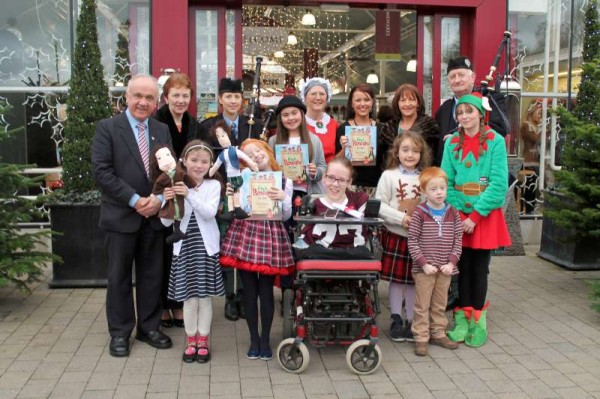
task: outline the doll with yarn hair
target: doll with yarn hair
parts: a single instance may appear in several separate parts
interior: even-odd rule
[[[254,173],[259,170],[256,163],[249,158],[244,152],[238,149],[238,147],[231,144],[230,133],[230,129],[224,121],[218,121],[211,130],[212,135],[215,137],[223,149],[212,166],[209,171],[209,176],[212,177],[224,163],[228,182],[234,190],[234,196],[239,196],[239,190],[243,183],[241,172],[240,160],[244,161]],[[234,203],[234,199],[231,195],[228,199],[228,208],[230,211],[226,214],[224,214],[220,217],[225,220],[234,218],[241,219],[246,219],[249,215],[236,204],[234,207],[235,202],[239,203],[239,197]]]
[[[173,150],[169,146],[164,145],[155,147],[151,161],[152,174],[155,178],[152,194],[156,195],[163,194],[165,188],[172,187],[178,182],[182,182],[189,188],[194,188],[196,184],[192,178],[188,176],[184,169],[177,161]],[[178,195],[173,199],[167,201],[161,209],[158,216],[162,218],[174,220],[173,227],[173,233],[166,238],[166,242],[170,244],[177,242],[186,237],[185,233],[180,230],[180,224],[184,211],[184,196]]]

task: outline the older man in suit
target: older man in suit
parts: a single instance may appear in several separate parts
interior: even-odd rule
[[[156,215],[161,207],[161,199],[151,194],[153,185],[150,174],[150,160],[153,146],[172,143],[167,125],[150,118],[158,103],[158,91],[156,79],[147,75],[136,75],[130,81],[125,94],[127,109],[121,114],[98,122],[92,148],[92,164],[94,178],[102,194],[99,225],[106,233],[105,246],[108,256],[108,282],[106,302],[107,321],[111,338],[109,347],[111,356],[129,356],[129,337],[137,323],[137,332],[135,338],[159,349],[165,349],[173,346],[170,338],[159,331],[161,308],[160,294],[161,290],[163,261],[163,227]],[[136,274],[136,310],[134,305],[132,275],[134,261]]]

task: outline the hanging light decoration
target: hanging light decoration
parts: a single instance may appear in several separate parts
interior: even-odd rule
[[[410,60],[408,62],[406,67],[406,71],[409,72],[416,72],[417,64],[417,63],[416,59],[414,55],[412,55]]]
[[[301,24],[307,26],[311,26],[316,24],[316,20],[314,15],[307,9],[305,14],[303,15],[302,19]]]
[[[287,44],[290,45],[296,45],[298,41],[297,42],[297,37],[291,32],[289,32],[287,40]]]
[[[274,52],[274,57],[277,58],[283,58],[285,57],[285,53],[281,50],[279,50]]]
[[[371,70],[369,74],[366,79],[366,82],[369,84],[377,84],[379,83],[379,79],[376,73],[375,74],[375,70]]]

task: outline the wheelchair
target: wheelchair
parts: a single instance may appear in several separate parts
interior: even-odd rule
[[[378,286],[381,263],[375,251],[380,247],[377,235],[383,220],[377,218],[380,201],[370,199],[363,220],[341,216],[331,218],[311,215],[310,210],[315,197],[305,200],[301,208],[300,215],[294,217],[298,237],[302,227],[307,224],[316,224],[357,225],[366,226],[368,239],[366,250],[367,256],[358,256],[343,250],[321,259],[317,253],[313,256],[297,260],[295,274],[291,289],[285,290],[283,294],[283,341],[279,344],[276,354],[278,362],[285,371],[292,373],[301,373],[308,368],[310,358],[307,343],[317,348],[335,345],[348,346],[346,353],[346,363],[353,372],[360,375],[366,375],[375,372],[381,364],[382,352],[378,344],[378,335],[379,331],[376,318],[380,311]]]

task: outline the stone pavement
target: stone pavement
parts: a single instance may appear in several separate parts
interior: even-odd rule
[[[493,258],[490,279],[489,342],[479,350],[461,346],[456,352],[430,346],[430,357],[418,358],[413,354],[413,344],[395,343],[387,336],[389,321],[386,283],[380,286],[383,309],[381,316],[383,361],[379,370],[373,375],[361,377],[355,375],[347,368],[343,349],[338,347],[321,350],[310,349],[310,366],[302,375],[285,373],[275,361],[248,360],[245,356],[249,342],[245,321],[231,322],[223,318],[223,300],[216,300],[212,339],[213,359],[207,364],[182,364],[181,357],[184,336],[182,329],[167,329],[176,344],[170,350],[158,350],[134,340],[129,358],[112,358],[108,352],[108,338],[104,309],[105,289],[49,289],[46,281],[34,287],[32,294],[27,295],[10,288],[0,289],[0,398],[192,398],[221,397],[286,398],[600,398],[600,316],[588,307],[586,278],[600,278],[600,272],[570,272],[539,259],[531,253],[527,256]],[[272,333],[274,347],[281,335],[281,319],[276,315]]]

